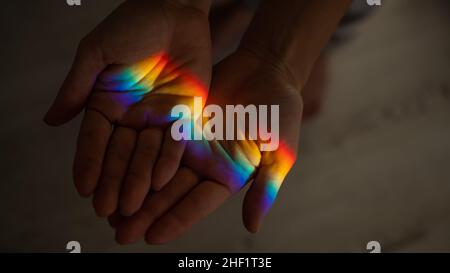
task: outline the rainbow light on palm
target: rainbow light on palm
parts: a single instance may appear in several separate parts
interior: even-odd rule
[[[223,142],[202,140],[197,143],[195,152],[198,158],[206,158],[215,154],[219,154],[223,160],[223,163],[217,162],[223,165],[217,167],[220,171],[229,173],[231,169],[233,175],[229,175],[229,181],[220,181],[227,184],[230,188],[232,192],[236,192],[243,188],[247,182],[258,178],[259,172],[264,172],[264,178],[266,182],[264,191],[265,195],[262,201],[261,208],[265,213],[271,207],[275,200],[278,192],[285,178],[294,164],[296,156],[292,151],[285,143],[281,142],[277,150],[269,152],[261,152],[257,141],[249,140],[245,140],[227,141]],[[198,126],[195,130],[202,130]]]
[[[114,92],[120,92],[120,99],[123,104],[130,105],[141,102],[148,93],[173,95],[183,97],[201,97],[205,102],[207,97],[207,90],[201,82],[189,72],[179,68],[170,61],[168,55],[164,53],[158,53],[136,64],[124,66],[114,66],[103,73],[96,86],[97,89]],[[225,147],[219,142],[215,140],[211,141],[196,141],[195,153],[201,158],[207,158],[215,153],[221,156],[224,163],[216,168],[222,172],[227,173],[230,181],[221,181],[225,183],[233,183],[229,185],[234,192],[243,188],[247,182],[255,178],[256,172],[263,169],[267,171],[266,176],[265,197],[262,205],[264,210],[268,210],[272,205],[285,178],[295,161],[295,156],[289,148],[281,143],[278,150],[263,154],[258,147],[257,141],[251,140],[238,140]],[[195,116],[193,117],[178,117],[182,119],[191,119],[192,132],[200,129],[203,136],[203,129],[196,126],[195,120],[202,117]],[[204,104],[200,106],[192,104],[191,109],[198,107],[204,108]],[[202,113],[201,109],[196,109],[192,113]]]
[[[287,175],[295,162],[296,157],[292,150],[284,144],[280,143],[279,149],[275,152],[273,154],[274,157],[273,162],[268,169],[268,181],[266,185],[265,194],[266,192],[263,206],[263,210],[266,211],[271,207],[284,180]]]
[[[203,84],[191,73],[177,66],[169,60],[168,54],[163,53],[159,53],[132,65],[122,65],[112,66],[102,74],[96,86],[97,89],[102,90],[122,93],[122,98],[123,103],[130,105],[141,101],[148,93],[164,94],[187,97],[202,97],[205,102],[207,95],[207,91]]]

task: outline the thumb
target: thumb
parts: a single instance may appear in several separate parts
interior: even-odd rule
[[[61,88],[53,103],[44,118],[44,121],[51,126],[58,126],[67,122],[77,115],[84,107],[87,99],[89,96],[95,83],[98,74],[104,69],[106,65],[103,60],[103,55],[101,50],[95,43],[85,39],[80,44],[78,48],[74,63]]]
[[[253,182],[245,196],[243,204],[243,221],[245,226],[249,232],[254,233],[258,232],[263,219],[275,201],[277,194],[286,176],[292,167],[295,161],[295,155],[285,147],[279,147],[281,148],[274,153],[265,153],[262,158],[261,165]]]

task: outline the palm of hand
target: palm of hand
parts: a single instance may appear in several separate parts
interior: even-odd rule
[[[95,78],[94,91],[89,97],[86,113],[81,126],[74,165],[74,178],[77,188],[82,195],[89,195],[94,192],[94,206],[99,216],[107,216],[118,210],[125,215],[130,215],[140,208],[145,197],[152,185],[157,189],[174,175],[182,156],[186,144],[173,141],[166,129],[172,120],[169,109],[180,103],[191,105],[193,96],[200,96],[206,100],[211,70],[210,42],[207,15],[197,9],[176,6],[169,1],[154,1],[128,0],[95,29],[82,43],[78,58],[86,62],[94,62],[89,57],[96,51],[106,66]],[[73,85],[73,80],[70,75],[64,85]]]
[[[165,127],[175,119],[171,117],[171,109],[179,103],[193,107],[193,97],[207,98],[207,90],[201,81],[189,70],[170,62],[168,54],[160,53],[132,65],[111,65],[99,75],[93,93],[90,98],[87,108],[98,112],[105,116],[109,121],[117,126],[121,126],[141,130],[148,127],[160,126]]]
[[[280,105],[280,136],[283,144],[277,152],[261,153],[255,141],[190,141],[182,162],[185,167],[180,168],[173,180],[160,191],[149,195],[140,211],[130,218],[119,221],[112,219],[113,225],[118,227],[117,238],[119,242],[128,243],[135,241],[147,231],[146,240],[151,243],[163,243],[174,239],[182,234],[198,221],[213,211],[231,195],[242,188],[246,182],[254,180],[244,202],[244,223],[251,232],[257,231],[262,218],[270,206],[283,179],[292,166],[297,146],[302,107],[299,95],[279,71],[272,66],[264,63],[249,52],[237,52],[218,65],[215,71],[208,104],[217,104],[223,106],[228,104]]]
[[[216,104],[225,109],[225,105],[241,105],[245,106],[252,105],[278,105],[280,110],[280,130],[281,148],[287,148],[291,151],[296,151],[297,146],[302,109],[301,97],[295,88],[283,74],[270,64],[264,63],[251,53],[241,50],[229,57],[215,68],[213,81],[208,104]],[[267,159],[277,152],[262,152],[257,148],[260,148],[260,142],[251,140],[239,140],[225,141],[190,141],[183,162],[200,176],[222,183],[233,192],[240,190],[243,186],[254,174],[255,169],[260,166],[263,154]],[[235,172],[239,175],[231,175]],[[219,170],[229,170],[224,172]]]
[[[208,15],[198,9],[174,5],[174,1],[160,0],[153,1],[139,0],[132,0],[124,3],[109,16],[91,33],[84,39],[85,45],[98,47],[106,64],[134,64],[159,53],[164,53],[170,56],[172,62],[181,67],[186,67],[207,85],[210,79],[211,52]]]

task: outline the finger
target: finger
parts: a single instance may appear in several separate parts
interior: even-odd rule
[[[124,221],[125,217],[123,217],[120,213],[116,211],[117,212],[115,212],[109,216],[108,217],[108,222],[110,226],[114,229],[116,228]]]
[[[199,221],[219,207],[230,195],[230,190],[221,184],[209,181],[205,181],[200,183],[190,192],[173,208],[156,221],[148,230],[146,234],[146,241],[150,244],[162,244],[174,240],[191,228],[191,226]]]
[[[248,231],[254,233],[258,232],[263,219],[273,204],[280,188],[286,176],[293,165],[295,160],[295,155],[287,149],[281,146],[276,153],[267,153],[263,154],[260,168],[257,173],[255,178],[245,196],[243,204],[243,221]]]
[[[153,174],[152,184],[152,188],[157,191],[161,190],[170,180],[175,174],[179,166],[186,146],[186,142],[182,140],[180,141],[175,141],[172,137],[170,129],[166,130],[164,142],[162,147],[161,152],[155,166]]]
[[[259,170],[259,171],[255,179],[248,190],[245,196],[243,203],[243,218],[244,224],[248,231],[252,233],[258,232],[259,228],[264,217],[272,205],[276,197],[277,193],[279,189],[277,183],[270,181],[270,170],[263,168]]]
[[[136,132],[132,129],[121,127],[117,127],[114,132],[111,138],[105,160],[99,184],[94,195],[94,207],[98,215],[102,217],[110,215],[117,209],[120,189],[135,145],[136,137]]]
[[[110,122],[101,114],[95,111],[87,110],[82,121],[77,143],[77,148],[73,168],[74,182],[79,194],[86,197],[92,194],[96,187],[100,176],[105,153],[112,130]]]
[[[89,40],[81,42],[72,67],[61,88],[56,98],[44,118],[44,121],[48,124],[54,126],[60,125],[70,120],[82,110],[91,91],[98,75],[106,66],[103,60],[102,53],[98,46]]]
[[[152,171],[157,158],[163,137],[163,133],[161,129],[157,128],[149,128],[151,129],[146,129],[140,133],[135,151],[129,168],[125,180],[121,193],[120,200],[120,213],[125,216],[130,216],[140,208],[151,186]]]
[[[191,170],[187,168],[180,168],[177,172],[172,180],[159,192],[150,193],[147,197],[141,209],[132,216],[127,218],[118,226],[116,234],[116,240],[121,244],[129,244],[134,242],[143,237],[146,231],[151,224],[173,206],[194,187],[199,181],[198,176]]]

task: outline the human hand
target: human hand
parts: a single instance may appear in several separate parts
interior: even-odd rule
[[[215,68],[210,96],[207,105],[216,104],[221,106],[230,105],[279,105],[280,113],[279,117],[280,145],[278,150],[270,152],[260,152],[260,141],[240,140],[216,141],[189,141],[182,163],[183,167],[179,169],[174,178],[159,192],[152,192],[146,199],[141,209],[133,216],[124,218],[117,215],[110,217],[111,226],[117,228],[116,239],[121,243],[132,243],[145,235],[147,242],[156,244],[171,241],[184,233],[194,224],[220,206],[228,197],[242,189],[247,182],[253,183],[246,194],[243,206],[243,221],[249,231],[256,232],[274,200],[280,186],[295,160],[301,120],[302,104],[299,93],[283,66],[249,50],[241,49],[223,61]]]
[[[155,0],[129,0],[120,6],[81,42],[73,66],[52,106],[45,117],[45,121],[51,125],[60,125],[70,120],[86,106],[86,112],[81,125],[74,165],[74,180],[79,193],[84,196],[89,196],[95,191],[94,206],[99,216],[108,216],[118,209],[123,215],[131,215],[140,207],[152,184],[157,189],[175,174],[185,146],[182,142],[174,142],[165,131],[171,121],[170,110],[174,105],[182,103],[191,105],[191,97],[200,96],[206,100],[211,71],[211,55],[208,16],[209,1]]]

